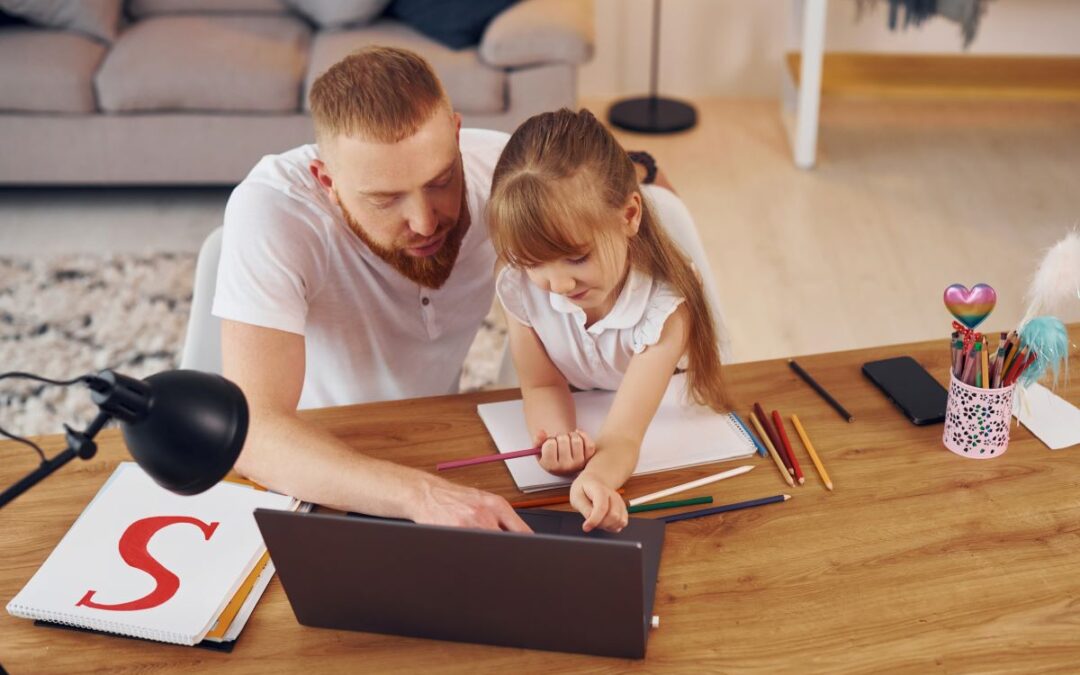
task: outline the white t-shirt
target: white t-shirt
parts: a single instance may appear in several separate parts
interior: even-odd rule
[[[571,385],[579,389],[617,390],[633,356],[659,341],[666,320],[684,300],[670,285],[632,268],[624,285],[610,312],[587,328],[585,312],[562,295],[545,291],[531,282],[523,270],[506,267],[498,274],[496,289],[500,302],[509,316],[534,330],[552,361]]]
[[[495,257],[484,215],[495,164],[509,136],[503,132],[463,129],[459,136],[471,222],[450,277],[438,291],[419,286],[379,258],[349,229],[340,210],[308,171],[310,162],[318,156],[316,145],[302,146],[282,154],[264,157],[231,195],[224,216],[224,234],[213,311],[214,316],[305,336],[306,370],[299,408],[307,408],[455,393],[464,357],[492,303]]]

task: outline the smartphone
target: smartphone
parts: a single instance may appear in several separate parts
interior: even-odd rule
[[[904,356],[865,363],[862,368],[864,375],[880,388],[893,403],[916,425],[927,425],[944,421],[947,401],[947,390],[931,375],[911,357]]]

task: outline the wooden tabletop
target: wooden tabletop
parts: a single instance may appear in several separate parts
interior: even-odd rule
[[[1080,654],[1080,448],[1052,452],[1023,428],[1014,428],[1007,452],[994,460],[972,460],[949,453],[941,443],[942,426],[914,427],[859,373],[862,362],[908,353],[946,383],[949,358],[945,340],[802,357],[798,360],[856,416],[848,425],[780,360],[733,365],[724,370],[741,414],[755,401],[801,418],[835,482],[835,493],[826,491],[806,458],[806,485],[788,489],[770,460],[754,456],[754,472],[685,495],[712,495],[722,504],[786,492],[794,496],[786,503],[669,525],[663,554],[655,608],[662,625],[651,633],[646,660],[632,661],[310,628],[297,624],[277,578],[272,582],[231,654],[44,628],[0,612],[0,663],[12,673],[203,671],[248,673],[425,670],[529,672],[667,670],[703,672],[1075,672]],[[364,453],[431,470],[438,461],[495,451],[476,413],[476,404],[517,397],[514,390],[309,411],[304,415]],[[116,430],[101,433],[99,455],[90,461],[75,461],[0,511],[0,598],[5,604],[31,577],[119,461],[128,458]],[[506,468],[495,464],[458,470],[452,478],[509,497],[519,497]],[[631,479],[626,494],[633,496],[716,472],[714,465]],[[0,487],[10,484],[36,465],[31,450],[0,443]],[[1076,375],[1059,393],[1076,405],[1080,400]],[[47,437],[49,454],[62,448],[60,437]],[[1080,360],[1074,352],[1069,369],[1080,374]],[[1080,325],[1072,325],[1071,340],[1080,341]]]

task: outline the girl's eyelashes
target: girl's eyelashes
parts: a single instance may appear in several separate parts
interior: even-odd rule
[[[574,265],[582,264],[588,260],[590,254],[587,253],[583,255],[576,258],[571,258],[567,259],[567,262]]]

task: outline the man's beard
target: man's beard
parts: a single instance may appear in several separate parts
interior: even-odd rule
[[[435,289],[441,288],[452,273],[464,236],[468,230],[471,220],[463,190],[462,206],[456,223],[445,225],[441,222],[433,238],[446,235],[446,239],[435,254],[424,257],[409,256],[402,248],[388,248],[374,241],[356,221],[339,199],[339,204],[347,224],[352,231],[371,251],[405,277],[426,288]]]

